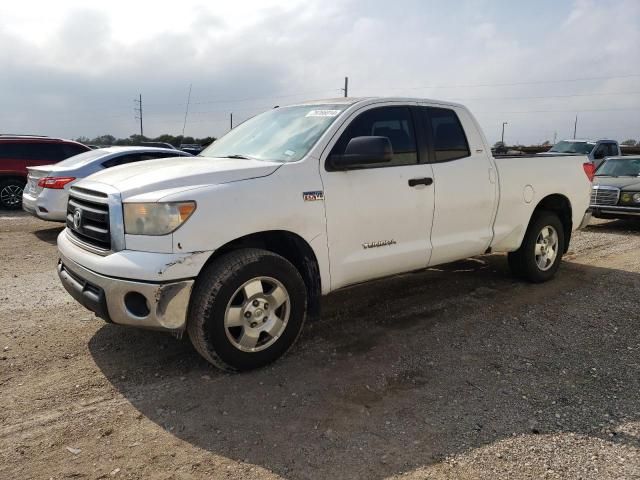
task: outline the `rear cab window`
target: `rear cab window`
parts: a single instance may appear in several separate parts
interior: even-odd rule
[[[428,132],[429,143],[433,146],[433,162],[443,162],[455,160],[471,156],[468,140],[458,116],[454,110],[448,108],[434,107],[421,107],[422,119]]]

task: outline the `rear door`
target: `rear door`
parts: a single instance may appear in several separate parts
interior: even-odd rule
[[[0,173],[11,174],[15,175],[16,174],[26,176],[27,172],[26,168],[29,164],[29,159],[27,150],[25,149],[25,145],[19,142],[4,141],[0,143]]]
[[[464,109],[455,107],[421,106],[419,109],[424,127],[421,134],[425,137],[431,151],[434,185],[435,204],[431,237],[432,251],[430,265],[435,265],[483,253],[489,246],[494,233],[492,227],[497,205],[498,188],[496,171],[489,152],[485,151],[485,143],[471,115]]]

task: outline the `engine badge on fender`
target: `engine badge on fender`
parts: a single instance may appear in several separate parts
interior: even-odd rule
[[[303,192],[303,198],[305,202],[308,201],[317,201],[324,200],[324,195],[323,191],[311,191],[309,192]]]

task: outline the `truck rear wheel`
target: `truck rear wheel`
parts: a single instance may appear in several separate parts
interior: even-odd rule
[[[222,369],[229,371],[244,371],[264,366],[284,355],[295,342],[301,333],[306,314],[306,290],[304,282],[298,270],[286,259],[269,251],[254,249],[235,250],[214,261],[203,270],[195,285],[190,304],[187,327],[189,336],[196,350],[209,362]]]
[[[540,283],[550,280],[558,270],[564,250],[564,231],[563,226],[557,214],[547,211],[542,211],[534,214],[521,245],[517,251],[509,253],[508,258],[510,269],[514,275],[534,283]]]

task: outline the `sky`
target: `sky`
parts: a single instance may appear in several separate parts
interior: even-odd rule
[[[509,0],[396,0],[392,2],[376,0],[198,1],[165,2],[72,0],[42,1],[0,2],[0,133],[28,133],[75,138],[111,134],[121,138],[140,132],[134,102],[142,94],[144,134],[150,138],[164,133],[219,137],[230,129],[230,112],[237,123],[271,107],[305,100],[341,96],[345,76],[349,77],[349,96],[405,96],[456,101],[467,105],[480,122],[490,143],[500,139],[502,123],[506,121],[505,141],[510,144],[528,144],[571,138],[576,114],[578,138],[640,139],[640,0],[513,1]],[[185,117],[190,86],[189,113]]]

